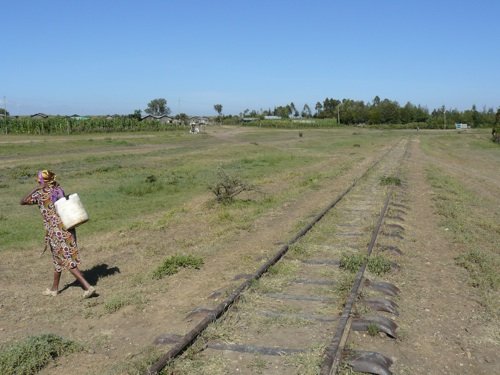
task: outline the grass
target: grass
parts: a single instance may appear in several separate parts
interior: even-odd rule
[[[357,273],[361,267],[367,260],[367,256],[363,254],[345,254],[345,253],[341,255],[340,262],[340,268],[341,268],[348,271],[352,273]]]
[[[500,306],[498,295],[500,287],[500,276],[498,272],[500,268],[500,255],[497,247],[500,243],[500,233],[494,228],[498,228],[498,221],[492,216],[485,216],[483,207],[488,207],[488,203],[482,202],[480,197],[467,189],[457,180],[447,175],[441,170],[434,166],[427,169],[427,177],[434,191],[434,202],[437,213],[441,216],[441,224],[452,237],[453,241],[462,245],[466,249],[455,258],[456,264],[464,268],[468,271],[471,285],[478,290],[481,302],[492,315],[499,316]]]
[[[369,271],[374,274],[380,276],[390,271],[391,269],[391,264],[390,260],[385,257],[381,255],[372,255],[368,260],[367,266]]]
[[[0,352],[0,373],[3,375],[28,375],[35,374],[48,364],[53,359],[60,356],[82,350],[82,346],[74,342],[53,334],[44,334],[37,336],[31,336],[22,341],[3,346]]]
[[[382,185],[388,185],[401,186],[401,180],[399,177],[391,176],[382,176],[380,179],[381,186]]]
[[[165,259],[163,263],[153,272],[153,279],[160,279],[166,276],[172,275],[178,272],[180,268],[192,268],[199,269],[203,264],[203,258],[197,257],[190,255],[175,255]]]
[[[370,323],[367,328],[367,331],[370,336],[374,336],[378,335],[379,331],[379,329],[377,325],[373,323]]]
[[[140,307],[145,303],[144,299],[139,294],[129,295],[120,294],[111,297],[105,301],[104,306],[105,311],[109,313],[113,313],[126,306],[133,305]]]
[[[43,227],[35,209],[18,205],[18,200],[34,186],[34,177],[37,169],[48,168],[54,170],[67,193],[78,192],[91,218],[89,222],[79,228],[82,238],[127,227],[139,218],[171,210],[179,210],[184,204],[192,199],[207,193],[206,186],[217,182],[217,167],[222,166],[229,175],[237,175],[243,180],[259,188],[273,181],[282,181],[282,188],[274,195],[267,195],[244,207],[240,205],[234,208],[240,218],[253,218],[297,196],[307,189],[310,183],[321,184],[350,168],[351,159],[335,164],[333,168],[319,174],[315,171],[306,171],[310,166],[331,159],[332,147],[342,155],[342,150],[349,147],[351,136],[339,136],[339,131],[309,131],[306,142],[300,143],[295,131],[260,131],[252,129],[240,136],[240,141],[252,140],[259,145],[241,143],[229,144],[210,137],[193,137],[180,131],[150,134],[144,133],[139,134],[52,136],[6,136],[4,142],[13,141],[2,145],[0,155],[6,158],[0,170],[0,204],[8,214],[0,239],[0,249],[15,248],[28,250],[38,243],[43,235]],[[301,187],[303,181],[308,183]]]

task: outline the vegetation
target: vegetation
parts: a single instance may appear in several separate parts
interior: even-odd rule
[[[31,375],[37,373],[53,359],[60,356],[82,350],[82,346],[74,342],[52,334],[45,334],[37,336],[31,336],[20,342],[10,344],[2,347],[0,353],[0,373],[3,375]]]
[[[430,111],[425,107],[408,102],[402,106],[396,101],[381,98],[376,96],[371,103],[352,99],[341,99],[326,98],[321,102],[316,102],[314,116],[306,103],[301,114],[302,118],[329,119],[334,119],[337,125],[365,124],[376,125],[385,124],[396,125],[400,124],[423,128],[454,128],[454,123],[466,123],[472,127],[489,126],[500,123],[500,108],[495,112],[493,108],[478,111],[474,104],[469,110],[460,111],[456,109],[447,109],[443,106],[437,109]],[[286,105],[277,106],[273,108],[259,112],[246,110],[242,116],[258,117],[262,119],[266,116],[277,116],[283,119],[291,119],[300,117],[293,102]]]
[[[370,336],[374,336],[378,335],[379,331],[379,327],[375,324],[374,323],[370,323],[367,328],[367,331]]]
[[[243,181],[239,177],[230,175],[223,169],[219,167],[217,173],[218,178],[216,183],[214,185],[210,186],[210,190],[214,193],[217,201],[223,203],[229,203],[233,201],[235,196],[239,194],[244,191],[249,191],[254,190],[254,187]]]
[[[381,184],[384,185],[391,185],[400,186],[401,184],[401,180],[399,177],[391,176],[382,176],[380,179]]]
[[[175,255],[167,258],[153,273],[153,278],[160,279],[166,276],[172,275],[178,272],[180,268],[192,268],[199,269],[204,263],[202,258],[189,255]]]
[[[363,254],[342,254],[340,261],[340,268],[344,269],[352,273],[354,273],[358,272],[361,266],[366,262],[367,258],[367,256]]]
[[[465,268],[469,273],[471,285],[477,289],[481,298],[481,303],[494,315],[498,316],[500,310],[498,295],[500,288],[500,275],[498,271],[500,267],[500,257],[498,250],[500,231],[498,227],[498,221],[493,218],[485,217],[477,207],[482,206],[488,207],[485,202],[478,206],[478,197],[466,189],[461,183],[447,175],[441,170],[435,167],[430,167],[427,171],[427,177],[436,193],[434,200],[438,214],[442,215],[442,224],[453,237],[454,241],[465,247],[465,251],[455,257],[456,264]]]
[[[156,116],[169,115],[171,111],[170,112],[170,108],[167,106],[167,102],[166,99],[162,98],[152,99],[148,104],[148,106],[145,110],[145,112],[151,115]]]
[[[391,267],[391,263],[388,259],[381,255],[372,255],[368,260],[367,266],[369,271],[372,273],[380,276],[390,271]]]

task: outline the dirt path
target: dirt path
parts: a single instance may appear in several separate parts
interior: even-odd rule
[[[379,351],[395,360],[392,370],[396,374],[454,374],[487,375],[500,373],[499,342],[494,336],[498,329],[494,323],[485,319],[484,310],[477,299],[477,292],[470,286],[467,271],[456,265],[454,259],[463,249],[450,241],[445,229],[439,226],[439,218],[435,214],[432,199],[433,194],[425,176],[425,169],[431,160],[424,155],[419,146],[419,140],[415,139],[412,144],[407,176],[408,181],[407,202],[410,207],[405,220],[406,236],[403,248],[404,254],[400,259],[401,271],[392,277],[392,281],[402,290],[398,303],[400,307],[400,316],[396,320],[399,325],[399,339],[395,341],[385,338],[374,345]]]

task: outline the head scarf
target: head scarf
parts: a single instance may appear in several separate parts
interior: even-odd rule
[[[38,181],[41,185],[42,184],[46,183],[50,185],[54,185],[56,182],[56,177],[55,173],[49,170],[42,170],[38,171]]]
[[[37,176],[38,182],[42,185],[46,184],[52,188],[51,199],[53,203],[64,196],[64,191],[56,181],[56,177],[57,177],[55,173],[49,170],[39,170]]]

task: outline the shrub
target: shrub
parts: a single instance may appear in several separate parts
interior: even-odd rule
[[[82,350],[82,346],[72,341],[66,340],[56,335],[50,334],[44,334],[37,336],[31,336],[20,342],[4,346],[0,352],[0,373],[4,375],[31,375],[36,373],[40,370],[52,359],[65,354]]]
[[[153,273],[153,278],[157,279],[161,279],[165,276],[172,275],[178,272],[180,268],[192,268],[199,269],[203,264],[203,258],[197,257],[190,255],[175,255],[166,259]]]
[[[340,264],[340,268],[342,268],[353,273],[357,273],[360,268],[366,260],[366,255],[358,254],[354,254],[350,255],[346,254],[341,255]]]
[[[233,201],[234,197],[244,191],[249,191],[254,190],[254,187],[244,182],[238,177],[229,175],[228,173],[221,168],[218,168],[217,174],[218,180],[210,189],[215,195],[218,202],[229,203]]]

